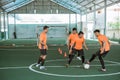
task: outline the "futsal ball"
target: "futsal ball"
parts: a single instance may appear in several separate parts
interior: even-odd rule
[[[86,69],[89,69],[90,67],[90,65],[88,64],[84,64],[84,68]]]

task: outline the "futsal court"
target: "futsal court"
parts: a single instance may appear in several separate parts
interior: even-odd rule
[[[0,80],[120,80],[120,0],[0,0]],[[78,60],[76,55],[68,68],[65,67],[69,59],[69,50],[67,45],[69,36],[72,32],[72,28],[76,28],[78,33],[83,30],[84,34],[85,42],[88,48],[88,51],[83,48],[85,56],[85,62],[87,62],[96,51],[99,50],[100,46],[99,42],[96,37],[94,33],[94,29],[99,29],[101,34],[105,35],[109,39],[111,46],[109,53],[103,58],[105,63],[106,68],[105,72],[101,71],[101,64],[97,56],[91,63],[89,69],[85,69],[84,65],[83,65],[81,60]],[[48,48],[47,53],[47,57],[44,65],[46,69],[41,71],[40,67],[36,67],[37,62],[40,55],[40,50],[38,46],[40,40],[39,37],[42,31],[44,26],[48,26],[47,41]]]
[[[76,56],[68,69],[67,67],[66,69],[65,65],[67,62],[67,57],[64,56],[64,52],[68,53],[68,51],[67,46],[63,45],[49,45],[48,55],[45,66],[46,66],[47,70],[41,70],[35,66],[37,59],[38,58],[40,54],[39,49],[35,46],[32,45],[36,45],[35,40],[16,40],[10,41],[12,40],[6,40],[8,41],[4,41],[0,42],[0,43],[2,46],[0,48],[0,70],[1,79],[6,80],[10,80],[8,79],[15,80],[19,80],[23,79],[23,80],[42,79],[48,80],[50,79],[57,80],[55,79],[62,80],[68,79],[72,80],[77,79],[87,80],[87,79],[91,80],[96,79],[94,80],[99,80],[102,78],[106,80],[119,80],[120,72],[120,66],[119,57],[120,45],[112,45],[111,50],[108,55],[105,59],[105,63],[107,68],[107,72],[103,72],[99,71],[99,70],[101,66],[98,59],[97,59],[91,64],[90,69],[86,70],[84,68],[81,63],[81,61],[77,60]],[[96,51],[99,47],[96,41],[87,40],[87,42],[86,42],[89,48],[89,50],[84,52],[87,60],[90,56],[90,55],[94,53],[94,49]],[[60,48],[63,50],[63,54],[59,54],[58,49],[59,48]],[[13,43],[17,45],[13,46],[12,45]],[[27,42],[30,42],[30,44],[27,44]],[[3,46],[4,43],[8,43],[6,44]],[[51,41],[48,43],[52,43]]]

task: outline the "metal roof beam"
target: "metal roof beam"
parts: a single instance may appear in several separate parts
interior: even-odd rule
[[[25,1],[27,0],[23,1],[25,2],[19,3],[17,4],[5,10],[5,11],[9,12],[16,9],[26,5],[34,1],[34,0]]]
[[[93,10],[91,10],[90,12],[86,12],[89,13],[102,9],[105,7],[105,5],[97,9]],[[119,0],[115,2],[108,5],[106,5],[106,7],[108,7],[114,5],[116,3],[120,3],[120,1]],[[84,13],[85,13],[85,12],[84,11]]]
[[[51,1],[56,3],[72,11],[76,13],[81,13],[79,12],[81,11],[76,8],[72,8],[74,7],[70,5],[66,2],[65,2],[58,0],[51,0]]]
[[[0,5],[3,6],[13,2],[15,2],[15,0],[9,0],[7,1],[3,2],[5,1],[0,1],[1,4]]]
[[[92,0],[94,1],[87,3],[89,4],[83,5],[83,7],[88,5],[92,3],[96,5],[101,6],[99,4],[105,1],[102,1],[96,4],[93,2],[96,0]]]

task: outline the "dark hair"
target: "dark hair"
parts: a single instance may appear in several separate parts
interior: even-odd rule
[[[78,35],[83,34],[84,34],[81,30],[78,34]]]
[[[77,28],[73,28],[72,30],[75,31],[73,30],[77,30]]]
[[[99,34],[100,32],[101,31],[97,29],[93,31],[95,32],[94,33],[98,32]]]
[[[44,26],[43,29],[44,30],[50,27],[47,26]]]

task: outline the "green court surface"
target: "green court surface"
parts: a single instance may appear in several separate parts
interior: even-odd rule
[[[39,68],[35,67],[35,65],[40,54],[39,49],[35,46],[32,45],[36,45],[36,40],[8,40],[6,41],[1,41],[0,44],[1,48],[0,46],[0,80],[102,80],[120,80],[120,45],[113,45],[111,46],[111,50],[108,55],[104,58],[107,70],[107,72],[102,72],[98,70],[102,67],[101,66],[97,57],[91,64],[90,69],[86,70],[85,70],[81,64],[81,61],[77,60],[76,57],[74,59],[69,68],[66,68],[65,65],[67,62],[67,58],[62,54],[61,56],[58,52],[58,48],[61,48],[63,51],[64,52],[68,53],[68,50],[66,46],[52,46],[50,45],[49,47],[47,59],[45,65],[47,69],[48,70],[40,70]],[[91,55],[95,52],[96,52],[99,47],[97,44],[97,41],[87,40],[86,41],[89,49],[88,51],[84,50],[86,59],[89,59]],[[52,41],[52,40],[47,43],[51,44],[56,42],[54,41]],[[12,46],[13,43],[17,45],[16,46]],[[61,43],[65,43],[63,40]],[[19,45],[23,45],[25,46],[17,46]],[[27,44],[27,47],[26,45],[23,44]],[[7,47],[5,46],[6,44],[7,46]]]

